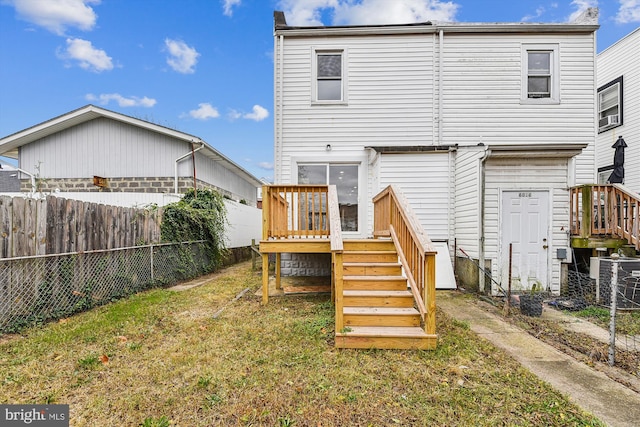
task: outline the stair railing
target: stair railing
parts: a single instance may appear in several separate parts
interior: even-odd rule
[[[417,306],[424,323],[425,331],[429,334],[435,334],[435,257],[437,252],[422,227],[405,196],[396,186],[390,185],[373,198],[374,208],[374,236],[390,236],[393,240]]]
[[[343,244],[341,220],[336,185],[329,185],[327,199],[329,215],[330,233],[330,241],[333,267],[332,270],[332,296],[335,306],[335,328],[338,333],[344,328],[343,311]]]
[[[588,238],[594,236],[612,236],[626,241],[640,251],[640,240],[639,236],[640,222],[640,195],[627,190],[624,186],[617,184],[607,185],[584,185],[570,188],[571,235],[583,238]]]

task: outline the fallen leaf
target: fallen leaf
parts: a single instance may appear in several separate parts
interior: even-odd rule
[[[63,319],[59,319],[59,323],[63,323],[61,324],[67,323],[69,319],[67,318],[61,318]]]
[[[105,354],[104,354],[99,357],[100,361],[105,365],[107,365],[109,362],[109,357]]]
[[[127,342],[128,340],[129,339],[125,336],[121,335],[117,337],[117,338],[119,342],[119,343],[123,344]]]

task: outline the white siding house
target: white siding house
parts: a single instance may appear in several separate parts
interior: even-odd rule
[[[95,193],[97,197],[85,197],[84,200],[98,200],[110,204],[155,203],[162,204],[176,200],[175,195],[196,184],[200,188],[215,188],[227,197],[255,207],[257,203],[257,189],[262,185],[259,180],[198,137],[91,105],[81,108],[0,139],[0,155],[15,159],[22,174],[22,191],[33,191],[31,177],[37,177],[38,191],[62,193],[61,196],[72,197],[70,193]]]
[[[624,172],[624,185],[636,193],[640,193],[640,33],[640,27],[602,52],[597,57],[597,85],[598,89],[597,106],[597,120],[598,132],[596,144],[597,150],[596,154],[599,183],[606,183],[611,175],[613,168],[614,143],[620,136],[626,141]]]
[[[558,250],[569,248],[568,186],[593,182],[595,162],[595,31],[597,27],[597,11],[590,8],[580,20],[569,24],[429,24],[329,27],[289,27],[282,12],[275,12],[275,184],[309,183],[312,170],[327,172],[313,175],[313,183],[338,184],[338,194],[347,197],[340,177],[349,176],[349,205],[356,205],[350,225],[342,230],[345,237],[368,237],[372,235],[372,198],[389,184],[396,184],[403,191],[431,239],[447,243],[452,257],[464,258],[453,247],[463,249],[474,261],[487,266],[497,283],[507,283],[508,244],[513,244],[513,276],[521,290],[537,284],[559,293],[561,265],[568,258],[558,258]],[[479,275],[475,284],[484,287],[485,275]]]

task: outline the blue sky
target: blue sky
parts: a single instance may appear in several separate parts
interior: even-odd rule
[[[256,176],[272,179],[273,172],[273,10],[283,10],[290,25],[346,25],[435,21],[482,22],[566,22],[587,7],[600,7],[600,27],[597,34],[599,52],[640,25],[640,0],[566,0],[562,1],[496,0],[175,0],[0,0],[0,137],[6,136],[90,103],[198,136]]]

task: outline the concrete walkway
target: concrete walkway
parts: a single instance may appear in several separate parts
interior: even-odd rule
[[[436,297],[437,307],[452,318],[469,323],[472,331],[507,352],[526,368],[564,394],[584,410],[593,414],[611,427],[635,426],[639,425],[640,415],[640,395],[608,377],[601,372],[595,370],[548,345],[479,306],[476,300],[469,299],[455,291],[438,291]]]

